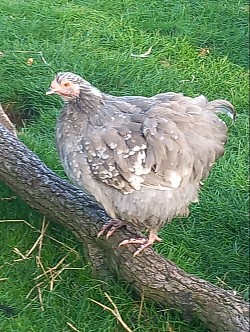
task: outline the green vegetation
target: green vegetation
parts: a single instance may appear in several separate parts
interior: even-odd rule
[[[80,74],[103,91],[119,95],[128,94],[150,95],[166,91],[181,91],[192,96],[202,93],[209,98],[226,98],[234,104],[238,113],[236,122],[229,125],[229,138],[225,155],[216,165],[201,192],[199,204],[191,206],[191,216],[186,219],[176,219],[161,231],[164,242],[154,247],[163,255],[171,259],[188,272],[194,274],[225,288],[235,290],[248,299],[248,190],[247,186],[248,166],[248,44],[248,19],[249,7],[246,1],[225,0],[221,1],[201,0],[189,1],[185,0],[175,1],[147,0],[143,1],[121,0],[52,1],[46,0],[2,0],[0,6],[0,34],[1,38],[0,73],[1,80],[0,101],[6,109],[32,115],[23,128],[19,128],[19,138],[52,169],[60,175],[65,177],[54,147],[54,127],[60,104],[60,99],[44,96],[55,72],[68,70]],[[18,312],[17,316],[9,318],[0,310],[0,332],[73,331],[67,322],[76,327],[79,331],[112,332],[123,329],[111,314],[89,300],[93,299],[110,306],[104,292],[108,293],[116,304],[125,322],[136,332],[183,331],[205,332],[206,328],[198,322],[183,321],[178,314],[158,307],[151,303],[143,303],[141,317],[138,317],[141,302],[133,297],[128,287],[119,281],[102,281],[91,278],[89,268],[82,257],[82,248],[72,234],[51,222],[43,240],[41,254],[36,246],[29,259],[16,261],[22,257],[13,248],[24,254],[32,248],[39,235],[43,218],[18,198],[10,200],[4,199],[15,195],[2,183],[0,189],[0,220],[24,220],[28,223],[11,221],[0,223],[0,304],[15,307]],[[62,264],[69,264],[70,269],[64,270],[54,283],[54,289],[50,291],[50,278],[35,278],[42,273],[41,265],[37,265],[36,256],[40,257],[46,271],[67,255]],[[132,58],[131,53],[144,53],[151,45],[153,50],[147,58]],[[41,282],[43,312],[36,288],[27,296],[34,286]],[[57,271],[63,268],[60,264]]]

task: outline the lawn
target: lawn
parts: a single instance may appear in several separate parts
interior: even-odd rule
[[[230,100],[236,106],[237,116],[235,123],[229,122],[229,138],[224,157],[218,161],[202,189],[199,204],[191,206],[190,218],[176,219],[161,231],[162,243],[155,246],[157,251],[177,264],[188,272],[203,278],[221,287],[239,292],[245,299],[249,299],[248,214],[248,24],[249,6],[247,1],[223,0],[168,1],[154,0],[137,1],[127,0],[106,0],[66,1],[32,0],[24,1],[2,0],[0,6],[0,74],[1,80],[0,101],[21,126],[18,131],[19,138],[51,168],[58,174],[65,177],[54,146],[54,128],[60,105],[59,98],[47,97],[45,93],[54,74],[59,71],[72,71],[80,74],[103,91],[119,95],[150,95],[166,91],[180,91],[192,96],[204,94],[211,99],[222,98]],[[182,331],[206,332],[206,328],[197,321],[184,321],[177,313],[157,307],[154,303],[143,303],[140,315],[140,299],[135,298],[128,287],[118,280],[94,280],[82,255],[83,249],[71,233],[40,215],[12,193],[4,184],[0,184],[0,305],[14,307],[16,316],[9,317],[0,309],[0,332],[27,332],[74,331],[74,327],[79,331],[111,332],[123,330],[116,318],[89,299],[93,299],[106,305],[110,305],[103,292],[108,293],[116,304],[124,320],[134,332]],[[46,227],[41,249],[35,247],[26,260],[21,257],[32,248],[39,236],[42,223]],[[54,283],[44,277],[38,258],[46,270],[53,267],[58,275]],[[133,58],[130,53],[140,54],[147,51],[152,46],[151,54],[145,58]]]

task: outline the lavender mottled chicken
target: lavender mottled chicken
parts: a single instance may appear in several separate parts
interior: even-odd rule
[[[227,126],[217,115],[220,111],[234,117],[234,109],[231,103],[225,100],[215,100],[210,102],[202,95],[192,98],[179,93],[170,92],[158,94],[152,97],[132,96],[117,97],[102,92],[78,75],[68,72],[60,72],[55,77],[47,94],[56,93],[62,97],[64,104],[57,123],[56,136],[56,142],[59,155],[66,173],[75,185],[92,195],[104,208],[111,219],[109,223],[103,227],[99,234],[110,236],[113,232],[126,223],[134,226],[141,231],[149,231],[148,239],[142,238],[125,240],[120,245],[135,243],[140,245],[134,256],[160,239],[157,234],[159,230],[166,222],[170,222],[175,216],[188,216],[188,204],[197,200],[201,180],[207,177],[216,159],[223,155],[227,134]]]

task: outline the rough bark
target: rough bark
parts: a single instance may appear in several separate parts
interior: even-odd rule
[[[126,247],[118,247],[118,243],[126,238],[138,236],[137,231],[129,228],[118,231],[109,239],[97,238],[96,234],[101,225],[109,219],[104,210],[92,198],[69,183],[60,178],[42,163],[40,159],[35,155],[13,135],[0,124],[0,179],[32,207],[70,229],[85,246],[86,252],[94,270],[98,273],[114,273],[128,283],[139,293],[143,292],[145,297],[153,300],[169,308],[173,308],[190,317],[196,317],[205,323],[211,331],[238,332],[249,331],[249,306],[241,298],[206,281],[190,275],[180,269],[172,262],[160,256],[151,249],[147,249],[143,254],[133,258],[132,253],[136,250],[133,245]]]

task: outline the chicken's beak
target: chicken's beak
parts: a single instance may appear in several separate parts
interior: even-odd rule
[[[52,89],[51,86],[46,93],[46,95],[50,95],[55,93],[58,91],[56,89]]]

